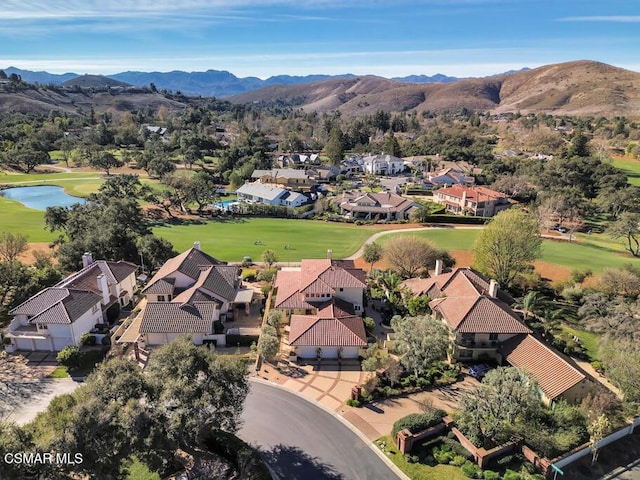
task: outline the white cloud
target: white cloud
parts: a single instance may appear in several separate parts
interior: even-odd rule
[[[640,23],[640,15],[617,15],[615,16],[580,16],[566,17],[558,19],[559,21],[570,22],[601,22],[624,23]]]

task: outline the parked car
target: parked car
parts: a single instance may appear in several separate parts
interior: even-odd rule
[[[474,365],[469,368],[469,375],[479,380],[482,380],[486,374],[492,368],[488,365],[484,364],[476,364],[478,365]]]

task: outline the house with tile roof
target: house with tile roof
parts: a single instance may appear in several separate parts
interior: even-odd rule
[[[374,219],[385,220],[399,220],[408,219],[411,213],[418,209],[419,205],[415,202],[393,193],[387,192],[374,193],[372,192],[367,193],[357,192],[350,193],[346,192],[334,198],[333,202],[340,210],[341,214],[356,219],[361,219],[370,220]]]
[[[510,208],[513,204],[517,203],[504,194],[482,186],[453,185],[434,191],[433,198],[433,202],[445,205],[446,211],[450,213],[486,217],[491,217],[503,210]]]
[[[81,336],[107,321],[107,313],[113,311],[117,315],[119,308],[128,304],[132,299],[136,283],[135,274],[137,266],[128,262],[93,261],[92,255],[86,252],[83,256],[83,269],[66,277],[53,287],[42,290],[9,312],[14,317],[9,326],[7,335],[18,350],[37,351],[58,351],[69,345],[79,345]]]
[[[364,295],[366,287],[364,271],[355,267],[353,261],[338,261],[331,259],[330,251],[327,259],[302,260],[300,268],[285,268],[278,272],[274,285],[275,293],[274,308],[283,312],[290,322],[289,344],[296,349],[296,354],[301,358],[315,358],[320,348],[323,358],[358,358],[359,349],[367,345],[364,324],[362,319]]]
[[[282,169],[260,170],[256,169],[252,174],[251,178],[254,182],[266,184],[271,184],[293,190],[308,191],[316,184],[316,180],[314,176],[310,175],[308,171],[304,169],[280,168]]]
[[[148,282],[142,293],[146,299],[146,304],[139,315],[120,338],[119,342],[135,342],[143,339],[146,345],[158,345],[168,343],[185,334],[191,334],[194,344],[201,344],[206,341],[216,341],[218,345],[224,344],[224,335],[215,334],[214,324],[218,321],[223,322],[235,319],[239,314],[239,308],[247,311],[253,297],[253,290],[243,287],[238,266],[228,265],[200,250],[200,242],[195,242],[193,247],[167,261]]]
[[[450,168],[445,168],[438,171],[426,173],[427,181],[434,186],[441,186],[462,185],[471,186],[475,184],[475,179],[473,176],[467,175],[463,172],[449,167]]]
[[[426,279],[410,279],[403,282],[400,287],[413,295],[428,295],[431,299],[430,306],[434,316],[447,324],[451,332],[451,342],[448,354],[450,361],[475,362],[492,360],[499,364],[505,362],[526,372],[538,383],[542,400],[549,404],[561,398],[574,403],[581,401],[594,387],[585,374],[555,350],[534,336],[533,332],[510,306],[514,301],[512,297],[500,289],[496,282],[487,280],[478,272],[470,268],[457,268],[449,272],[442,272],[442,262],[438,261],[433,277]]]

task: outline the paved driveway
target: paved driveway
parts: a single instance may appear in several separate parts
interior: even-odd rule
[[[31,352],[27,354],[16,354],[8,355],[4,352],[0,352],[0,419],[14,421],[19,424],[25,424],[34,418],[38,412],[43,411],[53,397],[76,390],[78,384],[69,378],[61,379],[46,378],[53,370],[57,364],[51,354],[44,352]]]

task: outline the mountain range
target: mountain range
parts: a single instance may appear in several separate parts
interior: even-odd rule
[[[105,76],[108,78],[134,86],[146,87],[153,83],[157,89],[181,93],[188,96],[218,97],[222,98],[255,90],[274,85],[296,85],[337,78],[354,78],[353,74],[333,75],[318,75],[296,76],[284,75],[272,76],[264,80],[256,77],[238,77],[228,71],[209,70],[202,72],[187,72],[183,71],[155,72],[128,71]],[[17,74],[26,82],[43,85],[60,85],[88,75],[80,75],[76,73],[53,74],[43,71],[31,71],[11,67],[4,69],[6,75]],[[399,82],[410,83],[450,83],[460,78],[439,74],[431,76],[421,75],[412,75],[404,77],[396,77],[392,79]]]
[[[406,83],[421,77],[405,77],[402,81],[373,76],[326,76],[299,77],[281,76],[269,79],[274,85],[260,87],[262,80],[254,78],[254,87],[228,72],[211,71],[195,73],[177,72],[176,85],[202,85],[206,78],[218,80],[208,87],[219,92],[223,87],[230,91],[244,88],[244,92],[225,98],[233,103],[287,106],[318,112],[337,111],[346,116],[372,114],[379,110],[393,112],[456,111],[462,108],[478,111],[536,113],[543,112],[559,115],[595,116],[640,118],[640,73],[597,62],[583,60],[543,66],[533,69],[481,78],[461,79],[438,83]],[[149,78],[160,79],[172,74],[137,74],[130,72],[109,76],[64,74],[57,76],[43,72],[30,72],[6,68],[5,73],[22,75],[22,80],[41,83],[41,88],[9,89],[0,90],[0,111],[21,111],[48,114],[52,109],[73,114],[87,113],[92,107],[97,111],[138,111],[145,108],[154,110],[162,105],[171,110],[184,110],[188,104],[199,102],[197,98],[164,94],[162,83],[148,82]],[[61,81],[59,89],[46,87]],[[152,91],[148,83],[154,83],[159,92]],[[145,87],[130,87],[134,82]],[[179,87],[182,93],[190,90]]]

